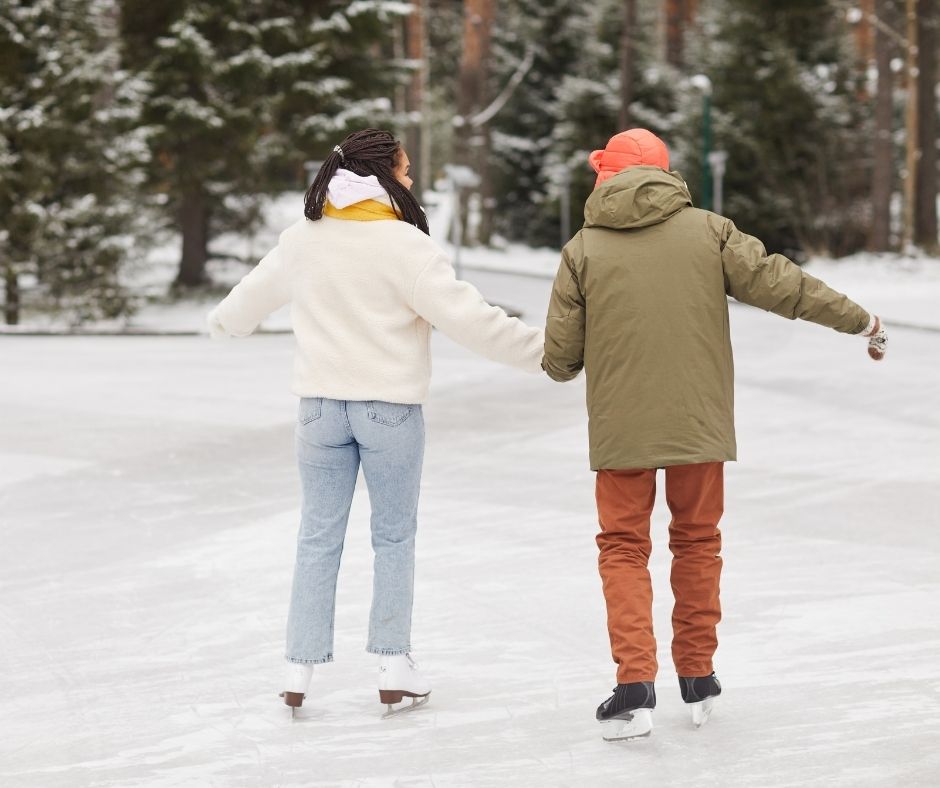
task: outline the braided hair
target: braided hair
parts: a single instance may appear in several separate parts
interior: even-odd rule
[[[350,133],[340,145],[335,147],[320,168],[313,182],[305,194],[305,216],[312,221],[322,218],[329,183],[340,166],[363,177],[374,175],[390,197],[394,209],[400,219],[429,234],[427,218],[413,194],[395,177],[394,172],[401,155],[401,145],[390,132],[371,128]]]

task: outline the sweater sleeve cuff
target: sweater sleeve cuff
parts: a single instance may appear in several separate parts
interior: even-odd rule
[[[867,316],[867,321],[860,323],[858,329],[852,333],[858,334],[860,333],[864,336],[870,336],[874,331],[876,323],[876,317],[873,313]]]
[[[209,336],[213,339],[222,339],[229,338],[229,335],[218,317],[217,310],[213,310],[207,317],[206,320]]]

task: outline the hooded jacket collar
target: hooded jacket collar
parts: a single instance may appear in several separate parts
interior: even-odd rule
[[[585,227],[604,227],[614,229],[635,229],[661,223],[693,203],[684,179],[676,172],[668,172],[656,166],[635,166],[621,172],[605,181],[592,192],[585,204]]]
[[[343,209],[351,205],[367,200],[375,200],[391,206],[391,202],[387,193],[374,175],[362,176],[343,168],[339,168],[329,183],[327,191],[327,199],[336,209]]]

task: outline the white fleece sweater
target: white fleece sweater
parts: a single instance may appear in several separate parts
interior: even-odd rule
[[[279,242],[209,315],[210,332],[242,337],[253,332],[264,317],[289,302],[297,344],[292,391],[299,396],[418,404],[426,401],[431,374],[430,337],[432,324],[461,345],[487,358],[531,372],[541,372],[544,338],[542,329],[531,328],[488,303],[471,284],[458,280],[446,254],[425,233],[400,220],[354,221],[324,216],[318,221],[300,220],[282,233]]]

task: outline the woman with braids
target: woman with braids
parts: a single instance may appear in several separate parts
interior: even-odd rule
[[[379,656],[379,696],[392,713],[426,703],[431,687],[410,655],[416,518],[424,445],[423,402],[428,398],[431,326],[484,357],[534,373],[542,370],[543,334],[487,303],[473,286],[457,279],[446,254],[429,238],[427,220],[411,191],[408,156],[390,132],[368,129],[350,134],[326,159],[305,197],[305,217],[282,232],[278,243],[208,316],[212,336],[244,336],[252,333],[265,316],[289,302],[296,343],[293,390],[300,398],[296,440],[302,489],[302,512],[287,632],[284,702],[294,709],[302,704],[315,665],[332,661],[336,580],[352,498],[361,463],[370,498],[374,573],[367,651]],[[412,705],[395,707],[407,696]]]

